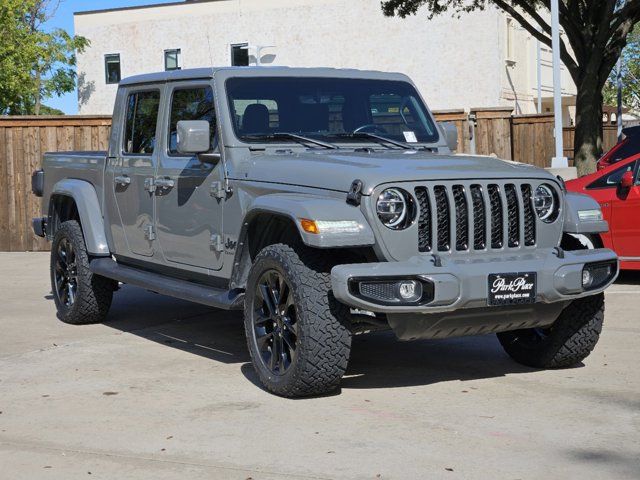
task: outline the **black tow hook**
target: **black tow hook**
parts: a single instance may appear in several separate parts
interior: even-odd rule
[[[360,206],[361,203],[363,184],[362,180],[356,179],[352,183],[349,191],[347,195],[346,202],[351,205],[356,206]]]

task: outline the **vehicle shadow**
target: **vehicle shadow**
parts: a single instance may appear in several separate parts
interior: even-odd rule
[[[474,336],[439,340],[426,340],[407,342],[399,342],[391,331],[354,337],[350,363],[342,384],[342,388],[366,389],[404,387],[426,385],[455,380],[461,381],[500,377],[512,374],[531,372],[536,370],[516,363],[504,352],[495,335]]]
[[[342,389],[390,388],[425,385],[454,380],[461,381],[496,377],[533,371],[514,362],[504,352],[494,335],[440,340],[401,342],[396,339],[392,332],[380,332],[373,334],[355,336],[348,369],[342,383]],[[242,363],[242,372],[248,380],[259,386],[247,349],[241,312],[227,312],[147,292],[135,287],[125,286],[115,295],[111,312],[105,325],[152,341],[215,361],[231,364]]]
[[[114,296],[113,303],[105,324],[108,327],[212,360],[227,363],[244,363],[250,361],[246,346],[241,312],[229,312],[149,292],[137,287],[125,285]]]
[[[617,285],[640,285],[640,270],[635,271],[633,270],[625,270],[621,271],[615,283]]]

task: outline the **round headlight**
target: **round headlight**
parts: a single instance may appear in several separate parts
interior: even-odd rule
[[[401,190],[394,188],[390,188],[385,190],[379,195],[376,206],[376,212],[381,222],[387,227],[393,229],[399,229],[405,227],[408,214],[408,210],[407,199]]]
[[[554,220],[558,209],[558,204],[555,192],[549,185],[543,184],[536,188],[534,196],[534,206],[536,213],[541,220],[549,223]]]

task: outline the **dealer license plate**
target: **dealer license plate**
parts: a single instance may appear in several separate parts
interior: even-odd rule
[[[537,277],[535,272],[530,272],[526,273],[512,273],[490,274],[488,277],[488,305],[495,306],[506,305],[527,304],[534,303],[536,298]]]

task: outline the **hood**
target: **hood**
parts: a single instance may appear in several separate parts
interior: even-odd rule
[[[393,183],[442,180],[525,178],[538,178],[555,180],[554,176],[542,169],[528,165],[485,156],[455,155],[443,155],[434,153],[410,150],[389,151],[368,153],[364,152],[322,150],[317,152],[283,153],[265,153],[251,156],[249,162],[245,162],[240,172],[243,179],[296,185],[347,192],[353,180],[358,179],[364,183],[363,193],[369,195],[376,186],[385,183]]]

